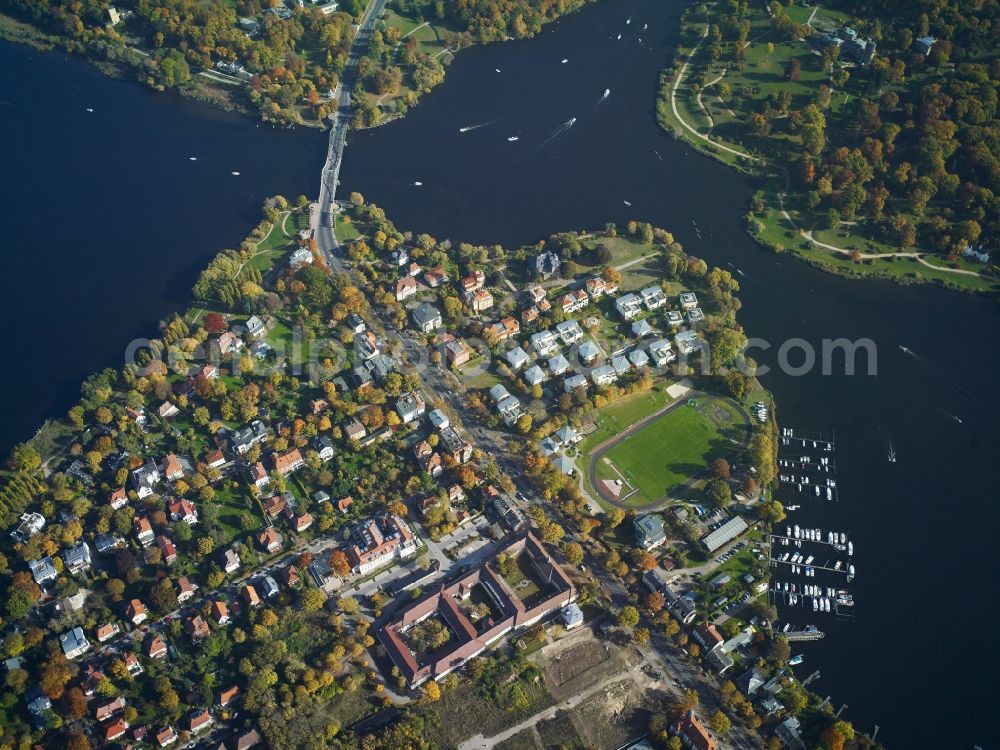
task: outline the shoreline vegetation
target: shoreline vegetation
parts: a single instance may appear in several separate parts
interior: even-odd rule
[[[970,253],[990,252],[998,235],[992,165],[996,155],[983,155],[979,140],[996,138],[996,54],[968,24],[956,24],[951,7],[929,18],[915,9],[890,23],[864,15],[860,3],[844,0],[815,5],[795,0],[762,5],[721,2],[691,4],[682,17],[681,39],[674,62],[661,73],[656,116],[662,129],[700,152],[737,170],[763,178],[746,219],[746,230],[761,245],[777,253],[788,252],[822,270],[850,278],[879,278],[902,284],[932,283],[958,291],[998,294],[1000,283],[994,260],[978,261]]]
[[[57,5],[49,0],[0,0],[0,38],[44,50],[58,48],[84,57],[105,74],[122,79],[134,79],[157,91],[175,91],[182,96],[285,126],[327,127],[358,23],[369,4],[364,0],[314,0],[273,5],[251,0],[215,5],[196,5],[187,0],[162,0],[134,5],[100,0],[82,7]],[[369,128],[400,118],[426,93],[441,83],[455,52],[473,45],[535,36],[547,22],[578,9],[593,0],[489,0],[471,5],[460,0],[390,0],[376,25],[364,55],[359,59],[352,96],[352,128]]]

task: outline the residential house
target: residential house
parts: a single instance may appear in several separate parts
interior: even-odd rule
[[[279,573],[284,584],[289,587],[296,586],[299,582],[300,578],[296,565],[289,565]]]
[[[140,663],[137,656],[133,653],[127,653],[124,658],[124,663],[129,675],[135,677],[144,672],[144,669]]]
[[[658,367],[664,367],[677,358],[668,339],[661,339],[650,343],[647,347],[647,351],[652,359]]]
[[[521,312],[521,318],[520,322],[522,326],[529,327],[533,325],[539,318],[539,312],[538,308],[533,306],[525,309]]]
[[[353,498],[349,496],[345,496],[337,501],[336,506],[337,510],[345,514],[349,511],[350,507],[354,504]]]
[[[367,361],[380,354],[379,342],[377,337],[373,331],[366,331],[355,338],[358,352],[362,360]],[[314,409],[314,414],[319,412]],[[330,405],[326,404],[325,409]]]
[[[584,623],[584,616],[582,611],[576,603],[571,603],[560,610],[559,619],[567,630],[577,627]]]
[[[699,308],[693,308],[687,312],[687,320],[690,325],[695,325],[704,321],[705,317],[703,311]]]
[[[417,282],[413,277],[405,276],[396,281],[395,286],[395,298],[397,302],[402,302],[417,293]]]
[[[313,439],[312,446],[317,453],[320,459],[325,462],[331,460],[335,453],[333,444],[330,438],[326,434]]]
[[[146,653],[149,658],[156,659],[165,658],[168,653],[168,648],[163,638],[159,635],[155,634],[147,640]]]
[[[239,735],[238,734],[234,750],[249,750],[262,742],[260,735],[256,729],[252,729]]]
[[[269,553],[274,553],[281,549],[282,543],[282,536],[277,532],[273,526],[267,526],[258,536],[258,541],[262,548]]]
[[[415,327],[424,334],[428,334],[441,327],[442,323],[442,317],[440,311],[434,306],[427,302],[423,302],[410,313]]]
[[[155,535],[150,522],[148,518],[144,516],[139,516],[133,519],[133,530],[137,540],[143,547],[149,546],[153,542]]]
[[[680,738],[682,745],[688,750],[717,750],[718,744],[692,710],[670,725],[670,733]]]
[[[241,565],[241,561],[237,553],[231,549],[225,551],[223,558],[223,569],[225,573],[230,574],[239,569]]]
[[[109,496],[109,505],[115,510],[121,509],[123,507],[128,504],[128,499],[126,491],[124,487],[119,487],[111,492]]]
[[[71,660],[77,658],[90,650],[90,645],[81,626],[77,626],[59,636],[59,641],[66,658]]]
[[[211,725],[214,720],[210,713],[207,709],[197,709],[192,711],[188,718],[188,731],[192,733],[196,733],[201,731]]]
[[[601,350],[595,342],[589,340],[584,342],[577,348],[577,355],[584,365],[590,365],[601,354]]]
[[[667,298],[660,286],[656,285],[652,285],[640,290],[640,295],[645,306],[651,311],[659,309],[663,307],[667,304]]]
[[[347,556],[354,573],[363,575],[392,561],[409,557],[415,554],[417,547],[415,538],[406,521],[398,516],[383,513],[356,527],[353,537],[355,541],[347,550]]]
[[[649,335],[653,335],[654,331],[647,319],[642,319],[633,322],[631,328],[632,336],[638,339],[641,339]]]
[[[147,620],[148,616],[145,606],[139,599],[132,599],[125,608],[125,619],[136,626]]]
[[[312,264],[313,260],[313,256],[309,249],[304,247],[300,247],[292,252],[289,258],[289,267],[293,269]]]
[[[546,291],[539,285],[535,284],[528,287],[523,292],[531,304],[536,305],[546,298]]]
[[[241,595],[244,601],[251,607],[256,607],[262,604],[260,597],[253,585],[248,583],[242,588]]]
[[[494,304],[494,299],[492,294],[486,289],[478,289],[475,291],[464,294],[464,301],[474,312],[479,313],[492,308]]]
[[[668,326],[673,329],[679,328],[684,323],[683,317],[681,312],[676,310],[671,310],[666,312],[666,321]]]
[[[366,427],[356,418],[352,417],[343,424],[342,429],[345,436],[349,441],[360,440],[364,438],[367,434]]]
[[[270,518],[276,518],[286,510],[287,506],[287,501],[284,495],[275,495],[262,502],[262,508],[265,514]]]
[[[612,366],[618,376],[626,374],[631,370],[631,364],[628,359],[628,358],[622,355],[617,355],[612,358]]]
[[[112,701],[97,706],[95,713],[95,719],[99,722],[103,722],[111,718],[125,709],[126,703],[124,697],[119,696]]]
[[[590,374],[593,383],[598,386],[610,385],[616,381],[618,377],[616,370],[611,364],[606,364],[593,369]]]
[[[540,384],[546,380],[547,376],[543,368],[536,364],[526,370],[523,377],[525,382],[532,387]]]
[[[244,327],[249,335],[253,337],[258,337],[263,335],[266,331],[266,326],[262,320],[254,314],[246,320],[244,324]]]
[[[518,371],[530,362],[530,358],[523,348],[519,346],[505,352],[502,356],[514,371]]]
[[[491,397],[495,403],[498,403],[511,395],[503,384],[498,383],[491,387],[489,392]]]
[[[185,630],[194,643],[198,643],[210,635],[210,629],[206,621],[199,615],[191,617],[187,617],[184,622],[184,626]]]
[[[700,350],[701,346],[697,333],[694,331],[683,331],[675,335],[674,341],[680,354],[684,356],[688,356]]]
[[[507,426],[513,425],[524,413],[521,403],[515,396],[509,395],[497,404],[497,410]]]
[[[595,300],[600,299],[606,292],[606,285],[605,281],[602,277],[596,276],[586,280],[584,287],[589,296]]]
[[[313,524],[313,518],[311,514],[307,512],[300,515],[294,516],[291,522],[292,528],[296,533],[300,533],[308,529]]]
[[[158,416],[164,419],[168,419],[177,415],[180,411],[178,407],[173,403],[169,401],[164,401],[157,409]]]
[[[421,395],[418,391],[411,391],[400,395],[395,406],[396,410],[404,424],[408,424],[416,420],[425,413],[425,403]]]
[[[539,356],[546,357],[558,350],[559,345],[557,335],[548,329],[534,334],[530,338],[532,347]]]
[[[210,363],[202,366],[195,375],[195,379],[200,378],[207,380],[214,380],[219,378],[220,374],[218,367],[215,365]]]
[[[220,691],[218,699],[218,705],[224,708],[232,704],[240,694],[240,689],[238,685],[233,685],[225,690]]]
[[[711,651],[720,646],[725,641],[714,624],[705,622],[696,626],[693,632],[693,637],[702,647],[706,651]]]
[[[787,718],[775,727],[774,731],[776,736],[780,739],[784,747],[793,750],[800,750],[805,747],[802,736],[800,720],[796,717],[792,716]]]
[[[281,475],[286,475],[296,470],[305,464],[304,460],[298,448],[293,448],[282,451],[276,451],[272,453],[273,469]]]
[[[660,546],[666,542],[666,536],[663,521],[659,515],[651,514],[644,514],[636,517],[633,523],[635,536],[637,545],[646,549],[650,549]]]
[[[465,293],[474,292],[485,287],[485,274],[481,271],[475,271],[475,272],[461,279],[460,284],[461,290]]]
[[[153,494],[155,486],[161,479],[160,471],[152,459],[148,459],[145,464],[132,471],[130,478],[139,498],[142,499]]]
[[[449,426],[441,429],[439,433],[439,444],[438,446],[442,453],[448,456],[458,464],[463,464],[470,460],[472,456],[472,444],[461,435],[453,428]]]
[[[436,288],[442,286],[450,279],[442,266],[439,266],[428,270],[424,274],[424,280],[430,288]]]
[[[453,338],[445,344],[445,356],[448,367],[459,367],[465,364],[471,360],[475,353],[471,346],[462,338]]]
[[[620,316],[626,321],[630,321],[638,317],[642,310],[640,298],[635,293],[631,293],[618,297],[615,301],[615,306]]]
[[[913,46],[916,52],[925,56],[929,55],[933,47],[936,43],[936,38],[932,36],[925,36],[919,38],[914,41]]]
[[[555,326],[556,332],[565,345],[570,346],[583,338],[583,332],[577,321],[572,319],[561,322]]]
[[[210,615],[215,622],[219,625],[227,625],[230,621],[230,612],[227,603],[223,601],[213,601],[210,608]]]
[[[94,539],[94,544],[95,548],[99,554],[107,554],[114,551],[123,544],[122,540],[110,533],[106,532],[97,534]]]
[[[679,303],[682,309],[686,311],[699,306],[698,298],[694,292],[682,292],[679,296]]]
[[[168,726],[161,729],[155,736],[156,740],[160,747],[166,747],[177,741],[178,735],[175,729],[171,726]]]
[[[249,426],[243,429],[234,431],[230,440],[231,447],[237,454],[241,455],[246,453],[255,445],[267,442],[269,436],[267,429],[261,420],[254,420]]]
[[[217,449],[206,454],[204,458],[204,462],[207,468],[220,468],[227,462],[221,449]]]
[[[183,603],[193,598],[199,587],[190,581],[186,576],[178,579],[175,584],[176,594],[178,603]]]
[[[399,248],[399,249],[391,253],[390,257],[395,265],[401,268],[406,266],[409,262],[409,258],[408,254],[404,248]]]
[[[548,371],[553,377],[561,375],[570,370],[570,363],[562,354],[558,354],[548,360]]]
[[[122,718],[117,718],[116,720],[108,724],[104,728],[103,737],[106,742],[111,742],[123,736],[126,732],[129,726],[129,724]]]
[[[194,525],[198,520],[198,514],[194,505],[186,499],[182,499],[169,503],[168,510],[172,522],[183,522],[189,525]]]
[[[161,560],[168,565],[172,565],[176,560],[177,555],[175,546],[171,539],[163,535],[158,535],[155,540],[157,547],[160,551],[161,555]]]
[[[244,345],[243,341],[233,333],[228,330],[219,335],[217,342],[220,354],[225,357],[235,353],[242,349]]]
[[[643,350],[635,347],[628,355],[628,359],[632,366],[636,368],[646,367],[650,361],[648,354]]]
[[[107,623],[96,628],[96,634],[97,640],[101,643],[105,642],[113,638],[120,633],[120,627],[115,623]]]
[[[66,569],[72,574],[76,574],[83,571],[90,570],[92,564],[90,548],[86,541],[81,540],[67,550],[63,554]]]
[[[270,599],[278,595],[280,590],[276,581],[271,575],[265,575],[255,580],[255,586],[260,596],[264,599]]]
[[[521,324],[517,322],[517,318],[513,318],[509,316],[485,327],[485,331],[490,331],[497,336],[497,341],[505,341],[510,338],[518,335],[521,331]]]
[[[423,268],[419,263],[415,262],[411,262],[406,269],[406,273],[410,276],[414,277],[418,276],[423,272]]]
[[[572,394],[579,388],[587,389],[587,380],[585,376],[580,374],[576,374],[566,378],[563,382],[564,393]]]
[[[243,470],[247,477],[250,484],[258,489],[262,490],[270,484],[270,478],[262,462],[258,462],[253,465],[246,465]]]
[[[534,275],[545,279],[557,276],[560,272],[561,262],[559,258],[554,252],[546,251],[536,256],[529,261],[529,270]]]

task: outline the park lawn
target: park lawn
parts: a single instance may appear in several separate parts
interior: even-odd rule
[[[242,518],[245,514],[251,516],[263,526],[263,517],[258,509],[258,505],[245,490],[235,490],[228,486],[224,486],[216,491],[214,502],[219,508],[219,525],[224,531],[226,538],[221,544],[227,544],[236,538],[246,533],[243,528]]]
[[[661,499],[677,486],[706,470],[712,460],[732,454],[734,448],[733,439],[738,437],[737,431],[742,429],[745,420],[728,402],[710,397],[697,398],[698,406],[685,405],[656,420],[609,451],[606,456],[638,492],[626,500],[629,504],[646,505]],[[722,410],[726,418],[714,413],[716,409]]]
[[[335,227],[335,234],[338,241],[342,243],[346,243],[351,242],[361,236],[361,232],[354,221],[348,220],[346,216],[338,215]]]

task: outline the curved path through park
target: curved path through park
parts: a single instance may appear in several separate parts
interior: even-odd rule
[[[653,413],[637,421],[623,431],[600,444],[592,451],[588,469],[589,483],[605,502],[624,510],[641,510],[659,507],[669,499],[670,493],[665,494],[659,498],[645,505],[634,505],[611,497],[603,489],[597,478],[596,470],[600,462],[609,451],[631,436],[680,407],[686,406],[691,398],[719,399],[728,403],[743,417],[745,433],[743,447],[749,444],[752,428],[749,416],[744,408],[734,400],[724,396],[697,391],[691,391]],[[710,473],[707,467],[704,471],[692,476],[676,487],[690,487]]]

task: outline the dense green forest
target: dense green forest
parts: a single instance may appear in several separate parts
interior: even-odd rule
[[[772,0],[767,7],[742,0],[727,0],[718,4],[694,4],[685,15],[684,48],[666,77],[658,113],[664,125],[678,129],[670,111],[671,80],[688,64],[678,103],[682,117],[719,142],[737,143],[750,153],[787,167],[791,182],[785,204],[802,218],[805,226],[833,237],[856,236],[881,252],[915,250],[937,253],[955,264],[962,251],[994,249],[1000,227],[1000,131],[997,124],[1000,5],[995,1],[919,0],[888,5],[870,0],[838,0],[821,4]]]

